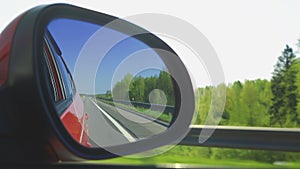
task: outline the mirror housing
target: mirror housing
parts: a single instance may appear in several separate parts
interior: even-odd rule
[[[177,144],[188,132],[194,112],[194,93],[191,81],[188,72],[178,56],[170,47],[156,36],[141,27],[115,17],[66,4],[49,5],[39,6],[26,12],[16,19],[11,24],[0,36],[0,64],[1,68],[0,81],[0,102],[1,124],[0,131],[2,136],[0,140],[0,147],[1,151],[10,152],[5,156],[1,156],[1,160],[7,162],[15,162],[17,159],[24,162],[37,161],[79,160],[86,159],[101,159],[110,158],[122,155],[127,155],[144,151],[168,144]],[[64,18],[73,19],[100,25],[109,25],[110,28],[129,35],[136,35],[135,37],[152,48],[159,49],[167,52],[169,54],[160,55],[174,81],[176,97],[175,116],[170,127],[164,132],[158,135],[131,143],[113,146],[106,148],[89,148],[78,143],[65,128],[57,114],[53,101],[50,96],[49,85],[44,73],[46,65],[42,60],[43,52],[42,46],[47,25],[53,20],[60,18]],[[117,21],[115,25],[109,23]]]

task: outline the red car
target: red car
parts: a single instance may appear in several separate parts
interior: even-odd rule
[[[87,113],[84,113],[84,108],[83,103],[79,94],[76,89],[72,76],[62,56],[62,52],[49,31],[46,31],[45,34],[43,47],[44,57],[47,67],[49,79],[53,95],[52,99],[56,102],[56,108],[62,122],[67,130],[76,141],[85,146],[90,147],[89,141],[88,130],[88,122],[87,124],[88,117]]]

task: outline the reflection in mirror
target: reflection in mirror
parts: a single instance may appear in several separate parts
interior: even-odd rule
[[[51,92],[58,114],[66,129],[75,140],[85,146],[92,147],[106,147],[133,142],[160,134],[166,131],[171,124],[173,116],[175,104],[175,97],[173,81],[166,66],[157,51],[141,41],[131,36],[107,27],[70,19],[56,19],[49,23],[45,31],[44,58],[48,71],[47,75]]]

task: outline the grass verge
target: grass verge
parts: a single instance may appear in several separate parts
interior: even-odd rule
[[[191,167],[213,167],[240,168],[300,168],[300,162],[284,162],[280,164],[272,162],[272,163],[265,162],[252,160],[242,159],[217,159],[210,157],[205,157],[206,155],[205,149],[209,148],[202,147],[180,146],[175,146],[170,150],[162,154],[156,156],[144,158],[140,158],[121,157],[113,159],[106,160],[90,161],[92,163],[102,164],[133,165],[161,165],[176,164],[191,165]],[[136,157],[139,155],[134,155]]]

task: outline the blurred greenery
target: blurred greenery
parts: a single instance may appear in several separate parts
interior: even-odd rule
[[[196,111],[197,115],[194,120],[194,124],[216,124],[230,126],[244,126],[267,127],[290,128],[300,128],[300,59],[296,58],[295,52],[287,44],[275,65],[271,80],[262,79],[239,81],[229,84],[221,84],[217,86],[209,86],[197,89],[196,94]],[[175,163],[179,163],[203,165],[230,166],[246,167],[289,168],[300,168],[300,153],[239,149],[215,148],[184,146],[175,146],[172,150],[160,155],[148,158],[139,158],[137,159],[124,157],[96,162],[103,163],[148,164]],[[135,82],[136,86],[139,83]]]
[[[279,56],[278,61],[274,67],[273,75],[271,80],[260,79],[252,80],[245,80],[245,82],[237,81],[229,85],[221,84],[215,87],[211,86],[200,88],[196,92],[199,96],[196,105],[197,116],[195,120],[194,124],[213,124],[214,121],[220,121],[219,125],[238,126],[272,127],[289,128],[300,128],[300,59],[297,59],[295,54],[289,46],[286,46],[281,56]],[[226,90],[226,97],[213,97],[213,95],[217,95],[224,94]],[[217,100],[223,98],[223,102]]]
[[[134,78],[132,74],[127,74],[123,79],[115,84],[113,88],[112,92],[108,91],[106,92],[112,94],[114,99],[121,100],[127,100],[129,97],[131,101],[149,103],[153,103],[157,104],[175,106],[175,100],[173,84],[171,77],[168,73],[164,71],[160,71],[158,75],[153,75],[149,77],[144,77],[140,75]],[[107,95],[106,97],[112,97]]]
[[[205,166],[210,167],[216,166],[221,167],[235,167],[242,168],[240,167],[253,168],[300,168],[300,162],[294,157],[300,157],[300,154],[294,153],[277,152],[257,150],[242,150],[238,149],[218,148],[197,147],[187,146],[175,146],[170,150],[162,154],[153,157],[141,158],[136,158],[137,154],[134,158],[126,157],[121,157],[113,159],[97,161],[92,161],[93,163],[112,164],[119,164],[142,165],[147,165],[170,164],[192,164],[191,168],[192,167],[201,167]],[[289,161],[288,162],[282,157],[288,157]],[[269,160],[265,160],[267,156]]]

